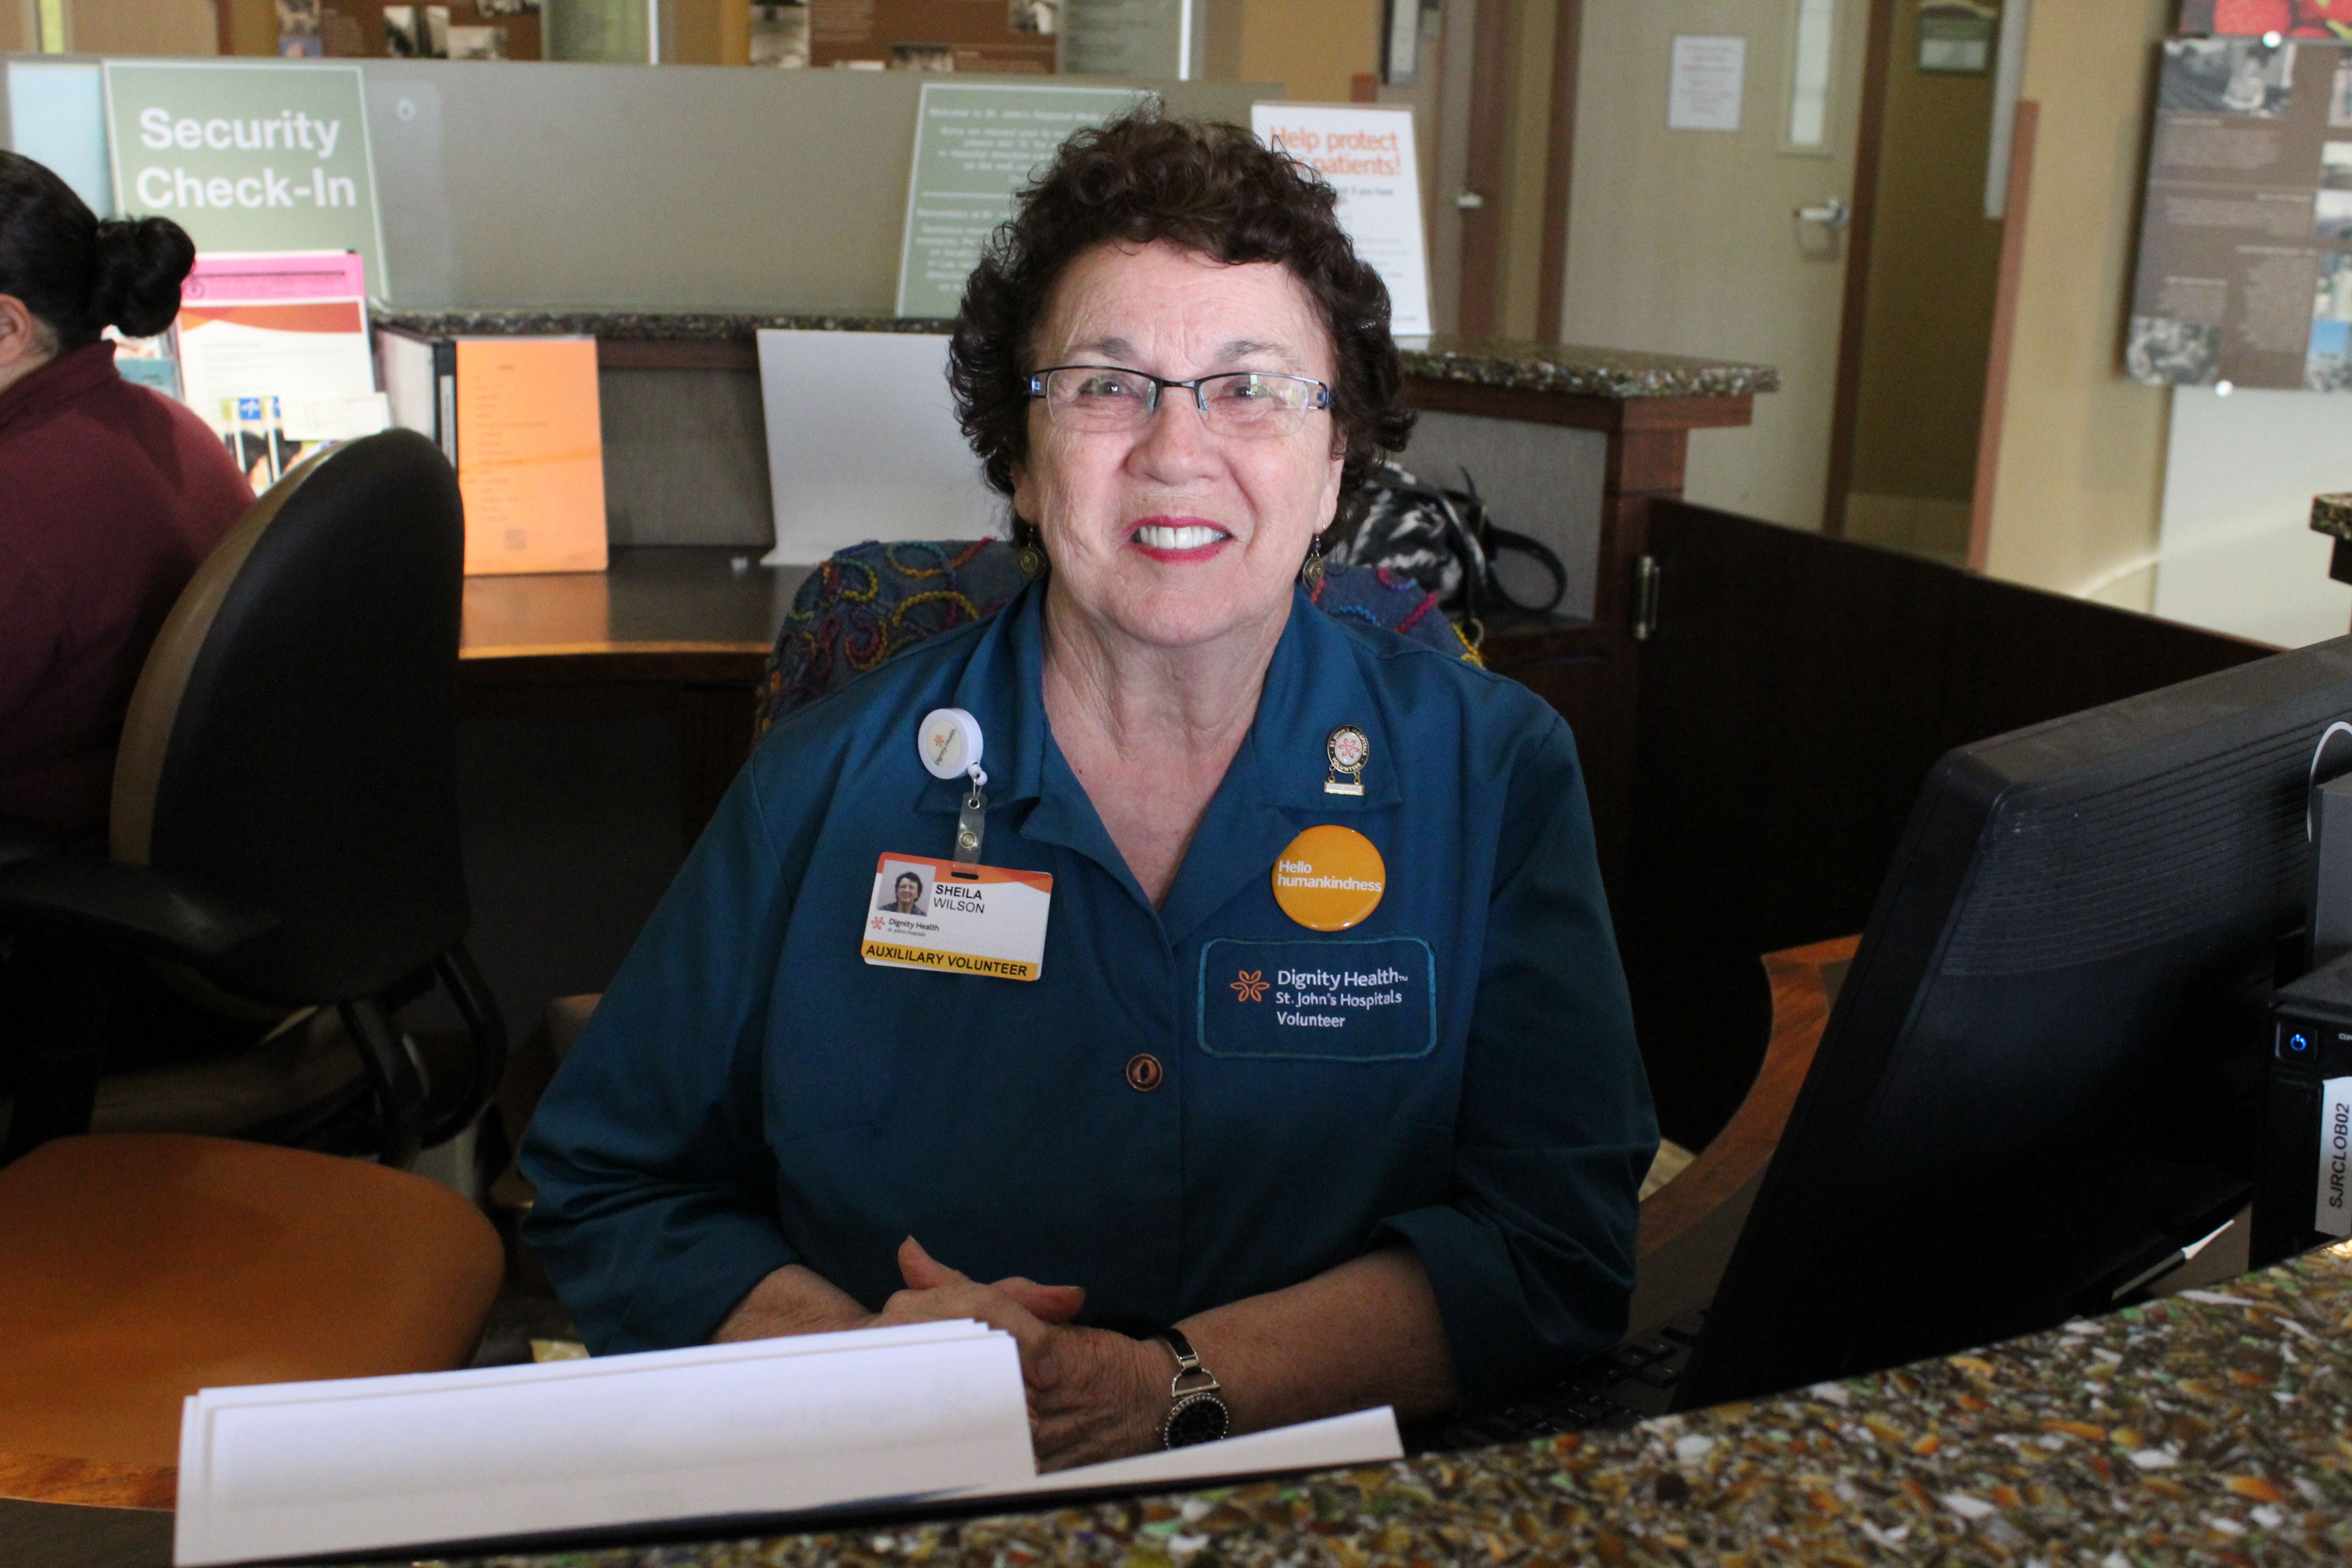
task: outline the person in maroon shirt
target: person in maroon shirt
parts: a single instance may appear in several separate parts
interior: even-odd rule
[[[185,232],[165,218],[101,222],[56,174],[30,159],[0,151],[0,817],[66,845],[96,848],[105,840],[114,754],[129,700],[152,638],[194,570],[253,501],[251,489],[222,442],[185,406],[121,377],[100,330],[111,324],[128,337],[152,336],[170,326],[195,252]]]

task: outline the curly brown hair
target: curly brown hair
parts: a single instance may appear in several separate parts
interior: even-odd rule
[[[1021,192],[1018,210],[995,234],[967,284],[950,349],[950,379],[963,429],[994,489],[1011,496],[1013,467],[1027,456],[1032,339],[1063,273],[1076,258],[1106,241],[1140,246],[1162,239],[1226,264],[1274,262],[1286,266],[1306,289],[1333,341],[1337,363],[1330,406],[1343,457],[1338,521],[1351,526],[1361,511],[1363,481],[1382,455],[1402,449],[1414,419],[1403,398],[1402,365],[1390,330],[1390,296],[1376,269],[1360,258],[1335,216],[1337,194],[1307,167],[1234,124],[1170,119],[1150,104],[1108,123],[1071,134],[1044,174]],[[1035,538],[1034,521],[1014,516],[1014,537],[1023,543]]]

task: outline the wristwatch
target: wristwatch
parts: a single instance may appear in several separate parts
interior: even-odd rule
[[[1184,1334],[1171,1326],[1154,1336],[1168,1348],[1176,1360],[1178,1372],[1171,1385],[1171,1405],[1160,1426],[1163,1448],[1171,1449],[1225,1438],[1231,1428],[1230,1411],[1218,1395],[1221,1386],[1215,1376],[1204,1367]]]

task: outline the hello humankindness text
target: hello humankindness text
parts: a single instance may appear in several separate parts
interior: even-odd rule
[[[1384,884],[1381,880],[1317,875],[1311,864],[1301,861],[1282,860],[1277,863],[1276,880],[1278,886],[1289,888],[1317,888],[1380,892],[1384,891]]]

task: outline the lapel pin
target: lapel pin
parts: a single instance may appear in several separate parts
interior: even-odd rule
[[[1324,786],[1326,794],[1361,796],[1364,792],[1361,778],[1362,772],[1369,760],[1369,742],[1363,731],[1354,726],[1345,725],[1333,729],[1327,740],[1327,756],[1329,766]],[[1349,774],[1348,782],[1341,782],[1339,774]]]

